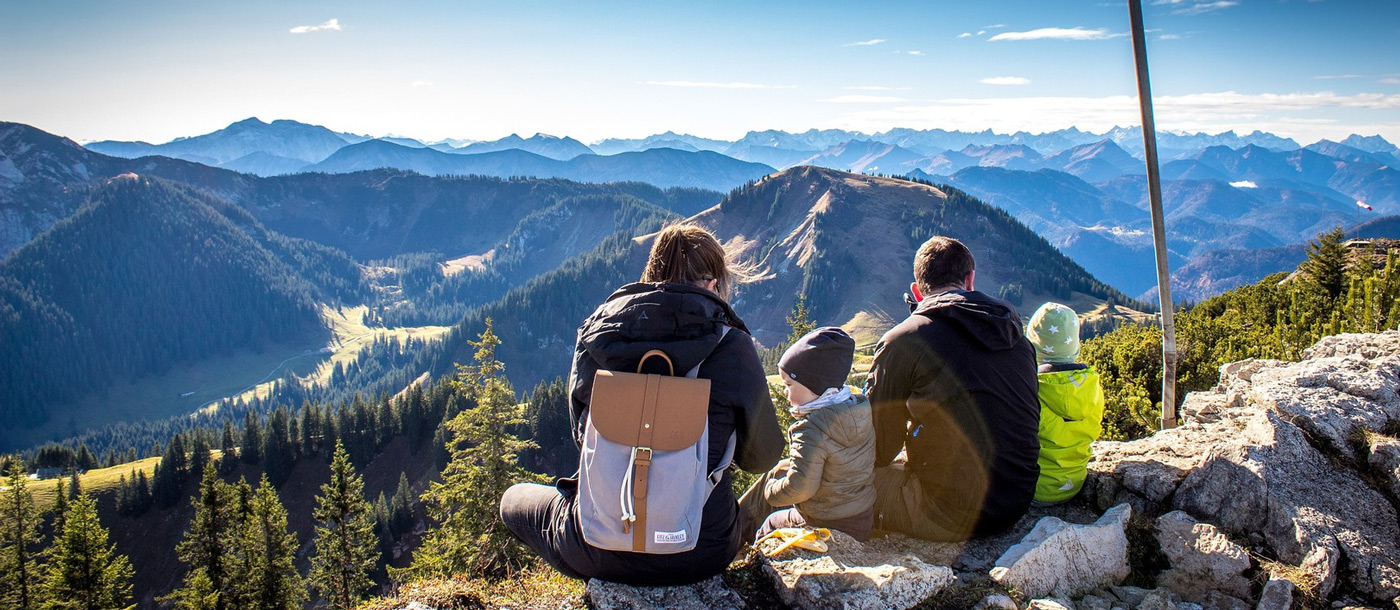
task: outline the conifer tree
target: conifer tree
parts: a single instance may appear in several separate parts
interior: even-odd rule
[[[395,535],[401,535],[408,532],[412,527],[414,497],[405,473],[401,472],[395,492],[388,505],[389,520],[388,524]]]
[[[542,480],[518,465],[517,453],[534,445],[514,437],[509,430],[525,423],[513,391],[495,354],[499,342],[488,319],[479,339],[471,343],[476,349],[476,366],[460,366],[453,383],[455,391],[471,404],[443,425],[452,436],[446,445],[451,457],[443,473],[441,482],[434,482],[423,497],[430,515],[439,525],[430,531],[408,570],[395,575],[414,577],[474,573],[493,577],[512,573],[524,566],[526,552],[499,520],[498,502],[505,490],[517,482]]]
[[[785,318],[790,327],[790,333],[786,339],[786,345],[791,345],[817,327],[816,323],[810,318],[810,312],[806,303],[805,295],[799,295],[790,314]]]
[[[51,550],[43,587],[43,607],[47,610],[106,610],[135,608],[129,602],[133,570],[127,558],[115,552],[115,544],[109,544],[109,533],[98,521],[95,504],[90,496],[83,494],[70,502],[61,532],[57,532]]]
[[[240,458],[244,463],[255,464],[261,462],[262,437],[261,428],[257,413],[251,410],[245,415],[244,429],[239,450]]]
[[[322,486],[313,515],[317,523],[315,537],[315,554],[311,557],[310,582],[335,610],[351,610],[362,598],[362,594],[374,584],[367,573],[374,568],[377,558],[372,508],[363,495],[363,481],[350,462],[348,454],[341,443],[337,443],[330,466],[332,479]]]
[[[6,487],[0,500],[0,607],[17,610],[33,610],[39,607],[37,584],[39,573],[37,545],[40,541],[39,529],[41,516],[26,485],[27,478],[25,468],[20,460],[16,459],[9,463]]]
[[[220,448],[221,452],[218,462],[218,467],[220,474],[231,474],[237,466],[238,459],[237,452],[237,440],[236,442],[232,422],[225,420],[221,434]]]
[[[1346,238],[1345,231],[1339,226],[1330,231],[1319,235],[1316,242],[1309,243],[1306,249],[1308,258],[1302,266],[1311,279],[1325,291],[1329,298],[1336,299],[1346,285],[1346,275],[1348,264],[1348,254],[1346,248],[1342,245]]]
[[[182,585],[162,601],[174,601],[176,607],[185,610],[223,610],[229,607],[227,589],[231,588],[230,573],[233,566],[232,553],[229,547],[231,534],[234,530],[234,489],[218,478],[217,468],[206,460],[198,494],[193,500],[195,512],[183,540],[176,546],[176,555],[189,567]]]
[[[62,531],[70,502],[62,479],[60,478],[56,483],[53,531],[57,533]]]
[[[243,556],[243,573],[238,575],[238,585],[244,590],[234,597],[240,602],[228,607],[253,607],[262,610],[297,610],[306,599],[307,593],[293,562],[298,545],[294,534],[287,531],[287,513],[274,489],[265,474],[257,489],[252,492],[239,543],[239,551]]]
[[[70,474],[68,490],[68,500],[73,500],[83,493],[81,485],[80,476],[78,470],[75,468]]]

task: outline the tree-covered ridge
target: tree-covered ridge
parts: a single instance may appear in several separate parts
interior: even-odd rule
[[[16,364],[0,370],[0,415],[10,424],[34,423],[45,417],[45,405],[72,399],[117,380],[164,372],[172,365],[299,335],[320,327],[316,301],[359,296],[358,271],[342,256],[328,249],[269,234],[239,209],[223,204],[227,216],[214,207],[218,203],[185,187],[134,176],[114,180],[94,191],[89,202],[77,213],[12,254],[0,266],[0,342],[9,347]]]
[[[1323,336],[1353,332],[1377,332],[1400,324],[1400,247],[1392,240],[1361,240],[1344,243],[1345,233],[1339,228],[1322,235],[1308,247],[1308,259],[1294,274],[1278,273],[1182,310],[1175,318],[1178,351],[1177,396],[1179,401],[1188,392],[1209,389],[1219,382],[1220,365],[1250,358],[1298,360],[1303,351]],[[1107,403],[1105,438],[1116,439],[1141,438],[1156,428],[1161,412],[1161,332],[1159,326],[1128,325],[1084,343],[1082,358],[1101,372]]]
[[[528,215],[503,239],[490,249],[490,257],[483,257],[480,268],[470,268],[454,273],[444,273],[441,254],[404,255],[370,265],[393,269],[403,299],[384,302],[374,309],[374,319],[385,326],[441,325],[457,323],[470,309],[500,299],[510,289],[558,267],[569,259],[596,246],[615,232],[631,235],[655,232],[665,223],[679,218],[675,213],[631,195],[600,194],[569,197]]]

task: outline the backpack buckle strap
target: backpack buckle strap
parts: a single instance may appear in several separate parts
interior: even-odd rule
[[[631,478],[633,514],[633,551],[638,552],[646,552],[646,543],[647,521],[646,517],[647,505],[647,493],[649,469],[653,452],[650,447],[634,447],[632,451]]]

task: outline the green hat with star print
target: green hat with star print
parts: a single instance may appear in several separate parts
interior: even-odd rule
[[[1048,302],[1035,311],[1030,320],[1027,330],[1027,337],[1034,346],[1038,362],[1043,363],[1072,363],[1077,359],[1080,348],[1078,315],[1069,307],[1058,303]]]

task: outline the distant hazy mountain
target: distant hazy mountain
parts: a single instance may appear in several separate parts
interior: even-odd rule
[[[820,151],[805,149],[792,149],[769,146],[739,144],[737,143],[723,151],[725,155],[741,160],[765,164],[780,169],[784,169],[794,166],[811,157]]]
[[[671,130],[666,132],[638,139],[607,139],[594,143],[589,146],[595,153],[602,155],[610,155],[625,152],[630,152],[659,147],[668,147],[689,150],[675,145],[664,145],[664,143],[678,143],[683,144],[695,150],[704,150],[723,153],[734,143],[726,141],[705,138],[684,134],[677,134]]]
[[[446,152],[471,154],[511,150],[522,150],[555,160],[566,161],[581,155],[596,154],[589,147],[569,137],[557,137],[545,134],[537,134],[527,139],[515,134],[495,141],[473,143],[461,148],[451,150]]]
[[[405,169],[429,175],[465,175],[557,177],[586,182],[643,181],[663,187],[693,187],[724,191],[775,171],[771,166],[741,161],[712,152],[687,152],[664,148],[616,155],[581,155],[564,162],[516,149],[476,154],[450,154],[428,149],[412,149],[381,141],[370,141],[343,148],[321,163],[308,167],[307,171],[344,173],[380,168]]]
[[[308,164],[320,161],[348,143],[344,138],[326,128],[288,120],[277,120],[267,124],[253,117],[230,125],[226,128],[208,134],[175,140],[164,144],[152,145],[141,142],[96,142],[86,145],[91,150],[113,156],[132,158],[150,155],[160,155],[214,165],[219,165],[259,152],[278,157],[300,160]]]
[[[1065,149],[1055,154],[1043,158],[1039,163],[1041,167],[1065,172],[1090,182],[1108,180],[1125,174],[1146,173],[1145,164],[1132,156],[1111,140],[1105,139]]]
[[[1367,136],[1362,136],[1353,134],[1341,141],[1341,144],[1347,145],[1367,152],[1384,153],[1395,155],[1400,154],[1400,148],[1394,144],[1389,142],[1379,135]]]
[[[1173,299],[1198,302],[1243,285],[1256,283],[1270,274],[1296,269],[1306,258],[1306,241],[1277,247],[1251,250],[1231,249],[1208,252],[1173,270],[1172,277]],[[1387,216],[1369,220],[1345,230],[1349,238],[1379,238],[1400,239],[1400,216]],[[1140,297],[1144,299],[1156,299],[1157,291],[1155,286]]]
[[[865,140],[852,140],[825,149],[818,153],[800,161],[797,165],[812,165],[848,171],[871,173],[903,173],[906,164],[921,158],[919,153],[890,144]]]
[[[1324,139],[1305,147],[1305,149],[1327,156],[1352,162],[1368,162],[1383,165],[1395,163],[1396,159],[1386,152],[1380,151],[1370,151]]]
[[[221,168],[233,171],[261,176],[272,176],[293,173],[301,170],[310,164],[302,160],[278,156],[263,152],[255,152],[219,165]]]

